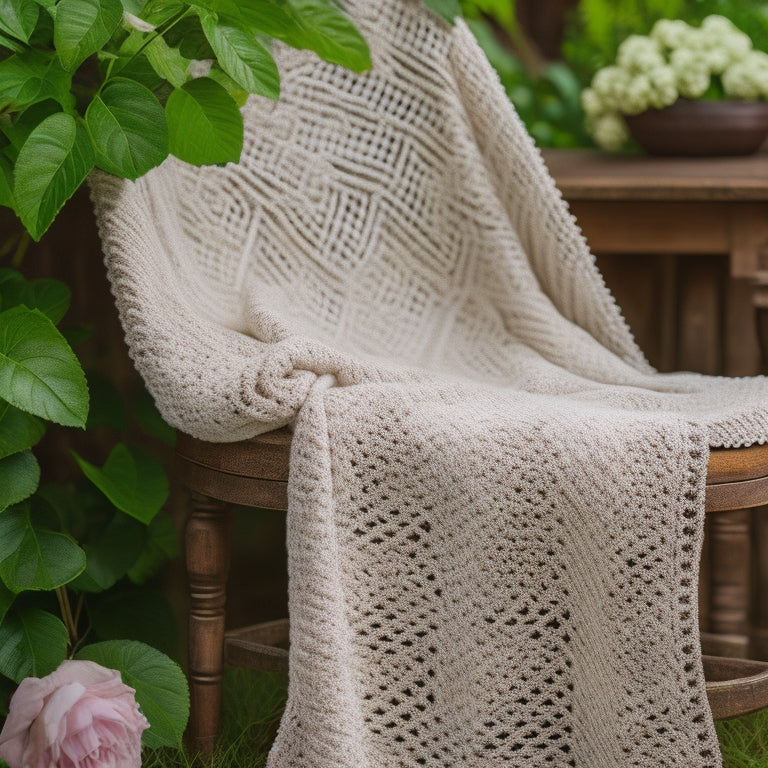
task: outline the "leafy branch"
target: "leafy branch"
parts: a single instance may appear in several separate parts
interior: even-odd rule
[[[239,108],[249,93],[278,99],[281,80],[268,46],[273,37],[295,48],[313,50],[322,58],[360,72],[371,66],[366,41],[331,0],[106,0],[5,0],[0,25],[0,205],[13,209],[30,235],[37,241],[94,167],[132,181],[161,163],[170,154],[194,165],[237,162],[242,151],[243,127]],[[194,61],[210,63],[208,75],[193,78]]]
[[[89,408],[94,398],[99,411],[99,379],[91,397],[85,374],[65,337],[57,327],[69,307],[70,291],[60,282],[48,279],[28,281],[13,269],[0,269],[0,692],[29,676],[43,676],[53,671],[66,658],[92,658],[136,679],[145,712],[170,709],[172,716],[149,717],[152,728],[147,732],[146,743],[177,746],[187,719],[186,684],[174,661],[138,639],[171,650],[172,643],[158,636],[157,628],[170,613],[163,594],[146,586],[164,564],[177,554],[178,545],[172,519],[163,509],[168,493],[168,480],[162,465],[139,447],[119,442],[101,467],[74,456],[85,477],[77,484],[41,485],[41,470],[34,453],[50,422],[69,427],[97,426],[100,417]],[[143,423],[167,439],[171,431],[153,410],[140,416]],[[165,675],[174,682],[157,692],[153,681]],[[114,398],[108,395],[108,411],[114,415]]]

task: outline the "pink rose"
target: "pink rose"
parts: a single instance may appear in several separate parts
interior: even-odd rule
[[[141,734],[150,725],[140,712],[133,689],[122,683],[120,673],[89,661],[63,661],[56,671],[43,678],[25,678],[11,699],[10,711],[0,736],[0,754],[11,768],[141,768]]]

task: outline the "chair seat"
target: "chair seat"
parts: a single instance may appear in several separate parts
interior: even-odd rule
[[[292,434],[286,427],[235,443],[211,443],[198,440],[183,433],[177,435],[174,471],[179,482],[190,490],[222,501],[265,509],[287,510],[287,488],[289,455]]]
[[[268,509],[285,510],[287,503],[286,491],[291,438],[291,433],[286,427],[235,443],[208,443],[179,432],[176,447],[176,471],[179,481],[189,489],[227,502]],[[711,449],[707,475],[706,512],[729,511],[763,505],[768,499],[768,444],[732,449]]]
[[[255,669],[287,671],[289,624],[287,619],[224,632],[225,585],[229,567],[229,524],[227,504],[286,511],[291,432],[285,427],[238,443],[209,443],[178,433],[174,470],[177,481],[193,492],[193,513],[187,528],[187,554],[190,590],[190,676],[193,710],[190,732],[197,746],[208,752],[212,748],[218,721],[222,662]],[[729,449],[712,449],[708,465],[705,505],[710,524],[711,595],[710,632],[702,632],[702,647],[708,699],[715,719],[726,719],[768,706],[768,663],[728,657],[746,655],[749,639],[746,631],[749,589],[749,509],[768,503],[768,445]]]

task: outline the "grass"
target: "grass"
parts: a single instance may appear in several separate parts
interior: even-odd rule
[[[287,676],[277,673],[259,673],[237,668],[227,668],[225,672],[222,711],[221,733],[209,768],[263,768],[270,747],[275,737],[287,695]],[[162,749],[144,752],[143,768],[198,768],[204,763],[185,751]]]
[[[274,739],[285,702],[287,687],[287,676],[275,673],[259,673],[227,667],[224,683],[224,699],[222,705],[222,733],[209,768],[263,768],[271,744]],[[768,768],[768,708],[754,714],[717,723],[717,729],[724,760],[724,768]],[[202,762],[179,750],[158,750],[145,752],[143,768],[199,768]]]
[[[764,709],[750,715],[720,722],[716,725],[724,760],[724,768],[766,768],[768,764],[768,709]]]

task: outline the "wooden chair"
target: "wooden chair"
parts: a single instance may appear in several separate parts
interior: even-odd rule
[[[225,632],[226,583],[229,569],[230,526],[229,503],[285,511],[287,507],[287,481],[291,433],[283,428],[240,443],[210,444],[179,433],[176,449],[176,479],[193,493],[186,537],[186,552],[190,597],[189,642],[189,671],[192,699],[190,738],[195,747],[207,753],[213,748],[219,721],[223,663],[258,669],[288,671],[288,619]],[[768,663],[730,657],[746,656],[748,650],[749,554],[749,521],[752,508],[768,503],[768,445],[736,449],[715,449],[711,453],[707,478],[706,510],[711,516],[709,545],[712,574],[708,633],[702,633],[702,650],[719,655],[703,657],[709,700],[715,719],[725,719],[768,706]]]

